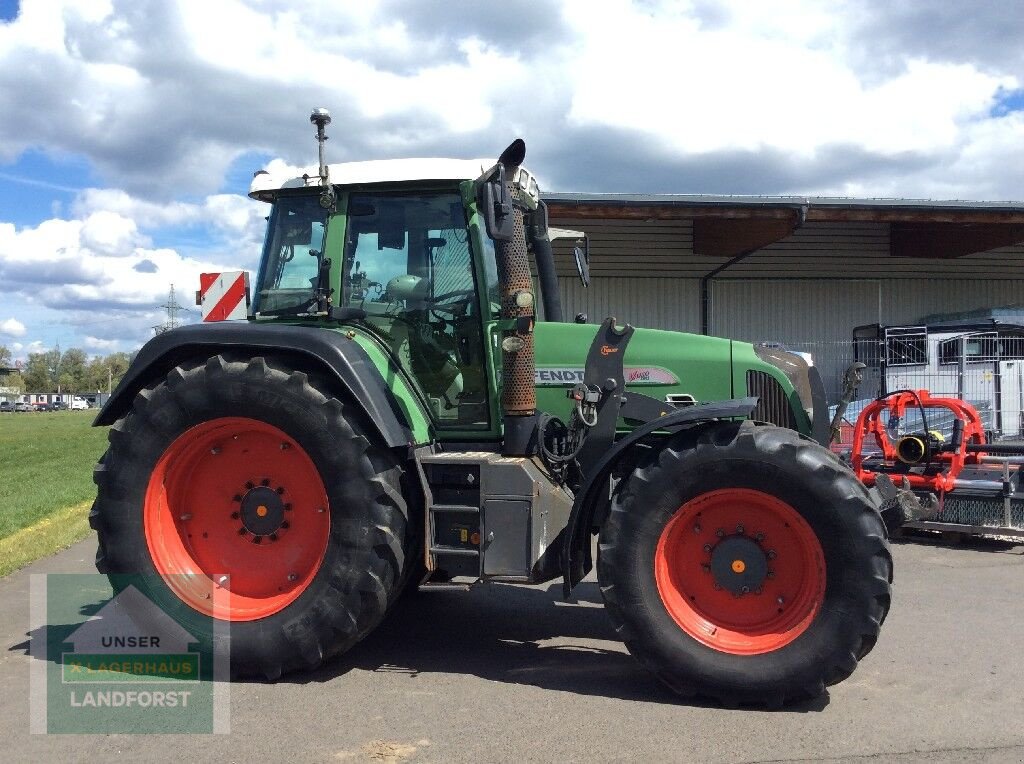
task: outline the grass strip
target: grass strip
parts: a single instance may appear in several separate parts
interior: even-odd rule
[[[66,548],[87,536],[90,532],[88,517],[91,501],[86,501],[56,511],[43,519],[0,540],[0,578],[32,562]]]
[[[94,411],[64,411],[47,413],[0,413],[0,539],[32,526],[55,511],[78,504],[95,496],[95,487],[92,480],[93,467],[106,447],[106,428],[91,428]]]

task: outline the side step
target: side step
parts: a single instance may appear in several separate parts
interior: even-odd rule
[[[428,551],[435,561],[436,568],[446,571],[450,576],[467,577],[478,580],[483,573],[481,490],[481,472],[479,463],[456,460],[428,461],[423,465],[429,482],[433,501],[428,508]]]
[[[467,591],[471,588],[472,584],[468,583],[448,582],[428,582],[418,585],[418,591],[423,592],[450,591],[454,591],[463,592]]]

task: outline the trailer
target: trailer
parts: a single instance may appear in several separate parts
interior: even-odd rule
[[[878,324],[859,326],[853,330],[854,360],[865,364],[860,396],[873,399],[903,389],[927,389],[933,397],[959,398],[978,410],[989,440],[1024,438],[1024,308],[983,309],[966,313],[927,316],[912,324],[887,326]]]

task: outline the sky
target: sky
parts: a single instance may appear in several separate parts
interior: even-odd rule
[[[0,341],[18,358],[59,345],[99,353],[135,350],[164,319],[169,287],[174,284],[185,321],[199,318],[192,303],[200,272],[256,268],[268,207],[245,196],[253,171],[272,164],[314,165],[317,151],[307,116],[314,106],[332,110],[328,162],[423,156],[478,157],[495,155],[517,135],[527,139],[527,164],[549,191],[826,195],[1024,201],[1024,9],[1020,1],[898,0],[505,0],[494,4],[460,0],[217,0],[0,0]]]

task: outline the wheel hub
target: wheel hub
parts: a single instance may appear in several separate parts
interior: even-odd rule
[[[285,504],[278,492],[270,487],[261,485],[250,489],[242,498],[240,512],[240,519],[245,530],[254,536],[269,536],[278,532],[285,521]]]
[[[754,540],[744,536],[736,535],[725,538],[715,546],[711,554],[711,572],[715,582],[724,589],[738,596],[753,592],[760,593],[768,571],[768,562],[766,554]]]

